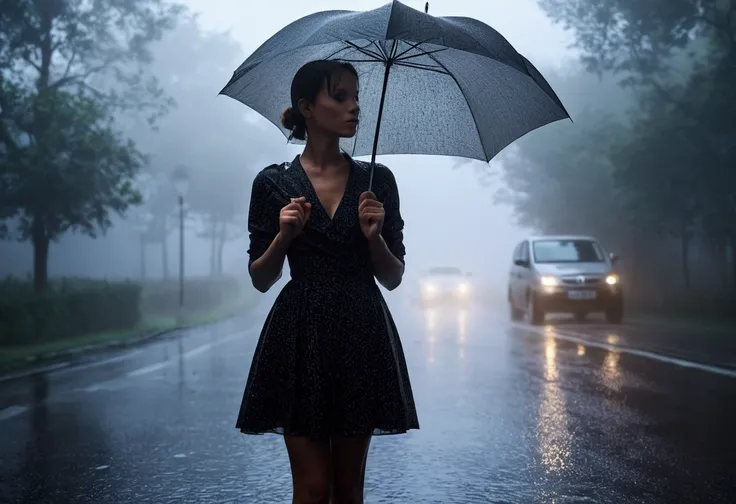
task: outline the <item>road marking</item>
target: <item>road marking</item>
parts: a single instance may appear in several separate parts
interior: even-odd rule
[[[122,382],[127,378],[142,376],[178,362],[178,359],[161,362],[140,368],[118,378],[97,383],[86,387],[74,389],[76,391],[92,392],[105,389],[111,385]],[[189,359],[221,345],[245,338],[252,334],[258,328],[250,328],[243,331],[237,332],[211,343],[207,343],[194,348],[182,354],[182,358]],[[31,407],[24,405],[14,405],[0,410],[0,422],[10,419],[30,411]],[[127,352],[126,354],[86,365],[86,367],[92,367],[96,365],[124,360],[139,353],[143,352],[143,350],[137,350],[132,352]],[[73,368],[78,369],[82,366]]]
[[[109,364],[125,360],[135,355],[143,353],[143,350],[139,349],[118,356],[100,360],[94,360],[90,362],[67,367],[64,369],[59,370],[58,374],[62,374],[84,370]]]
[[[580,344],[589,347],[597,348],[615,352],[633,355],[683,367],[694,369],[731,378],[736,378],[736,370],[701,363],[654,352],[593,341],[589,339],[588,335],[567,330],[561,330],[557,328],[546,329],[517,323],[514,323],[513,326],[520,329],[531,331],[544,336],[548,335],[558,339]]]
[[[29,410],[28,406],[15,405],[6,408],[0,411],[0,421],[7,420],[24,413]]]
[[[126,377],[131,378],[136,378],[142,376],[161,370],[178,362],[178,358],[159,362],[130,371],[125,376],[108,380],[77,389],[78,391],[91,392],[106,389],[113,384],[118,383]],[[216,347],[246,336],[253,331],[250,329],[245,331],[232,334],[211,343],[206,343],[190,350],[182,354],[182,358],[186,360],[210,350]]]
[[[0,377],[0,383],[15,380],[20,378],[24,378],[35,374],[46,373],[51,373],[69,367],[71,363],[69,362],[63,362],[61,363],[53,364],[39,368],[36,368],[31,371],[25,371],[4,375]]]

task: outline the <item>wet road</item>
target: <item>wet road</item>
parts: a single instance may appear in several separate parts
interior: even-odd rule
[[[560,323],[540,328],[508,322],[504,309],[439,310],[427,312],[391,303],[404,343],[422,428],[406,435],[377,438],[372,444],[366,485],[367,503],[609,503],[734,502],[731,487],[736,466],[736,376],[729,355],[697,353],[692,347],[676,353],[679,336],[649,338],[652,328]],[[84,365],[0,383],[0,502],[77,503],[290,503],[290,477],[280,436],[245,437],[233,428],[248,368],[265,307],[253,316],[187,332],[184,336],[98,357]]]

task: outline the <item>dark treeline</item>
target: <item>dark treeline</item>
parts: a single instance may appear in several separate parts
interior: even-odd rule
[[[553,80],[575,121],[558,123],[532,133],[504,156],[504,176],[510,188],[500,196],[515,207],[520,223],[549,233],[587,233],[596,235],[621,257],[631,302],[649,308],[733,311],[736,301],[736,69],[736,0],[539,0],[547,15],[573,32],[581,60],[577,70]]]

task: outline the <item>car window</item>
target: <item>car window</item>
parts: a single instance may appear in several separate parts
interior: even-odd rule
[[[513,262],[514,262],[519,259],[520,259],[521,256],[520,255],[522,243],[518,243],[513,252],[512,261]]]
[[[568,263],[591,262],[604,262],[604,255],[599,245],[595,241],[582,239],[583,240],[535,240],[533,244],[533,249],[534,259],[536,263]]]
[[[432,276],[455,276],[462,275],[462,271],[458,268],[454,267],[437,267],[429,269],[428,274]]]
[[[521,244],[520,259],[527,261],[529,261],[530,258],[529,253],[529,245],[527,241],[525,241]]]

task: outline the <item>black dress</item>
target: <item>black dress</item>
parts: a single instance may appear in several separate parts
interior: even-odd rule
[[[280,209],[293,198],[305,196],[312,205],[311,215],[301,235],[291,243],[287,256],[292,278],[279,294],[265,322],[253,358],[236,426],[245,434],[276,433],[290,435],[322,436],[331,434],[354,435],[396,434],[419,428],[416,410],[402,347],[394,322],[374,278],[368,245],[358,223],[358,199],[369,183],[369,165],[353,160],[344,195],[332,219],[323,208],[298,157],[291,163],[268,166],[254,179],[249,214],[250,249],[249,254],[251,263],[264,253],[278,232]],[[404,262],[403,223],[399,209],[399,197],[394,176],[386,166],[376,165],[372,189],[386,211],[382,236],[396,257]]]

